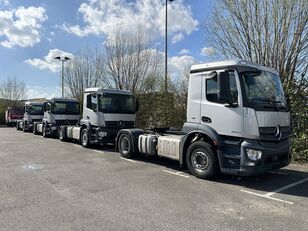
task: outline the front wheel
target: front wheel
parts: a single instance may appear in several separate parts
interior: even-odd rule
[[[118,141],[118,149],[122,157],[127,158],[132,158],[134,156],[132,144],[133,144],[131,136],[127,134],[121,134]]]
[[[60,128],[59,137],[60,141],[64,142],[65,141],[67,140],[66,127],[62,126]]]
[[[42,135],[45,139],[46,138],[48,137],[47,132],[47,126],[48,125],[44,124],[42,126]]]
[[[22,130],[23,132],[27,132],[27,130],[25,122],[23,122],[22,125]]]
[[[90,147],[89,132],[87,128],[86,128],[82,130],[80,140],[83,147]]]
[[[206,179],[210,179],[217,175],[219,171],[219,168],[217,159],[213,151],[211,146],[207,143],[200,141],[194,143],[189,147],[187,151],[186,160],[187,166],[190,172],[195,176],[199,178]]]

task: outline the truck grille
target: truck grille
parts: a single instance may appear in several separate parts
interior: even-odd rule
[[[284,127],[282,126],[279,126],[275,127],[260,127],[259,129],[260,135],[260,139],[261,141],[270,142],[274,142],[281,141],[285,140],[289,138],[291,133],[291,130],[289,126]]]
[[[106,127],[117,128],[122,128],[126,127],[126,128],[130,127],[134,127],[134,121],[105,121]]]
[[[56,120],[56,124],[59,125],[74,125],[78,123],[78,120]]]

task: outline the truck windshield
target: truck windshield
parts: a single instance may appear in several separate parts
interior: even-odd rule
[[[14,109],[10,109],[10,113],[16,115],[23,115],[23,109],[19,108],[12,108]]]
[[[253,72],[247,71],[249,72],[243,72],[242,75],[244,80],[245,92],[245,96],[249,106],[257,110],[276,110],[274,111],[281,110],[286,111],[287,109],[285,98],[282,86],[280,79],[278,75],[270,72],[265,71]]]
[[[98,109],[100,112],[109,113],[129,114],[133,114],[136,113],[135,103],[135,99],[132,95],[116,94],[105,93],[98,96]]]
[[[29,107],[29,114],[32,115],[43,115],[44,109],[43,111],[43,106],[41,105],[31,105],[31,107]]]
[[[61,101],[57,101],[52,104],[52,113],[57,114],[61,114],[76,115],[80,114],[79,105],[79,103],[77,102],[69,102]]]

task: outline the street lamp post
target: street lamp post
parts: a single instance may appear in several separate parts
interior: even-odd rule
[[[164,96],[164,114],[165,126],[168,125],[167,113],[168,103],[168,95],[167,97],[168,89],[168,52],[168,15],[168,2],[172,2],[175,0],[166,0],[165,7],[165,73]]]
[[[168,60],[168,33],[167,35],[168,31],[167,29],[168,23],[168,10],[167,12],[168,6],[168,2],[172,2],[175,0],[166,0],[165,7],[165,94],[167,94],[168,90],[168,68],[167,64]]]
[[[62,99],[64,96],[64,62],[72,59],[68,58],[70,57],[67,57],[63,56],[65,57],[59,56],[55,57],[54,59],[60,60],[61,62],[61,77],[62,93]]]

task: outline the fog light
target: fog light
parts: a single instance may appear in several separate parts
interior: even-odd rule
[[[99,131],[98,130],[98,135],[101,137],[106,137],[107,136],[107,132]]]
[[[247,157],[248,155],[249,159],[256,161],[257,160],[261,159],[262,155],[262,151],[258,150],[250,149],[246,149]]]

